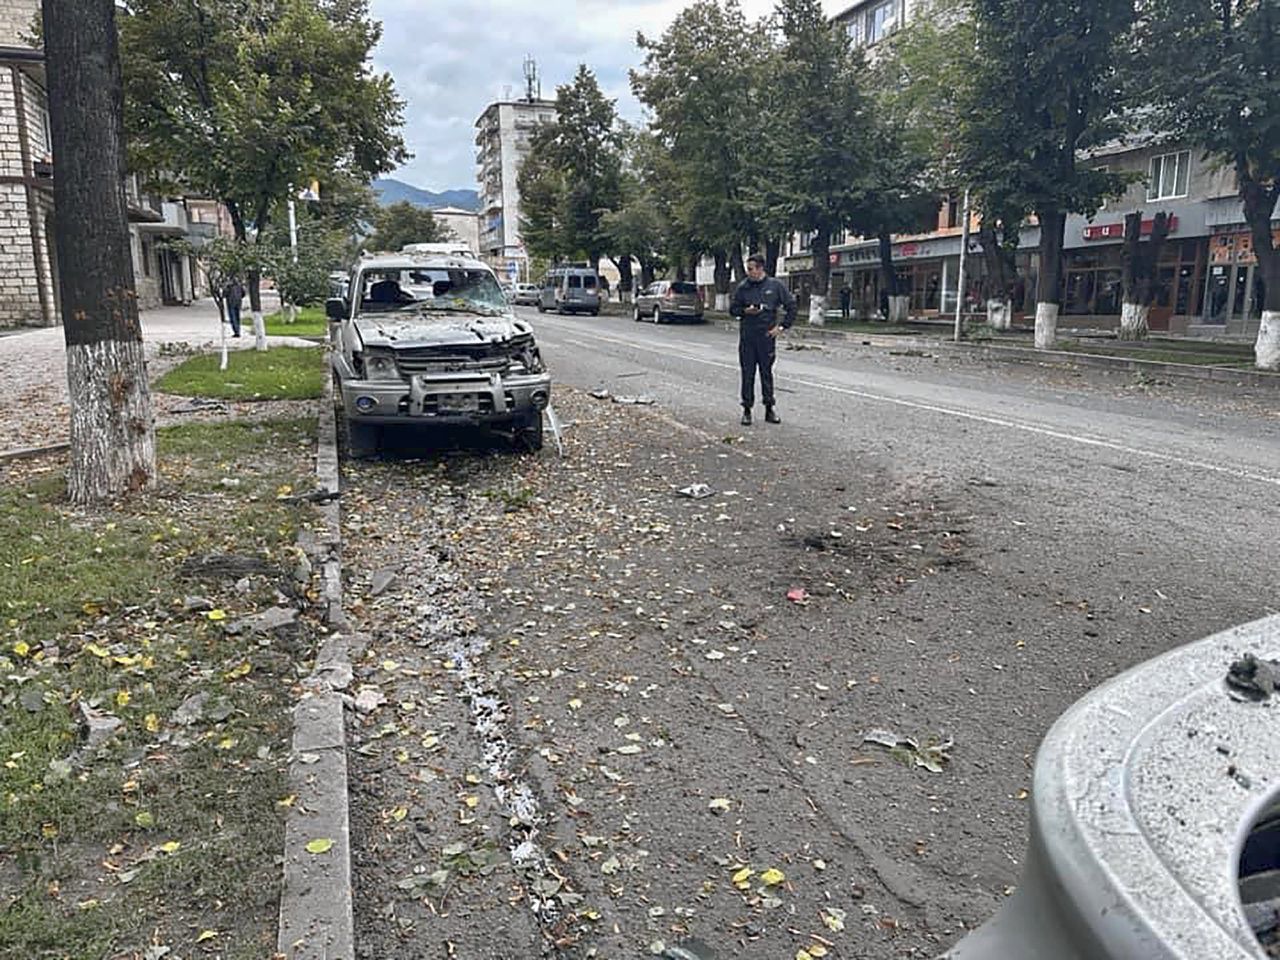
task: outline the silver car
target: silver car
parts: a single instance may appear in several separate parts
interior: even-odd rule
[[[353,267],[348,297],[328,299],[325,310],[331,321],[332,365],[337,396],[347,428],[349,454],[359,456],[375,453],[383,429],[398,425],[446,425],[508,430],[533,450],[542,448],[543,413],[550,401],[551,381],[529,324],[514,315],[490,268],[474,258],[453,255],[400,253],[367,257]]]
[[[694,282],[663,280],[651,284],[637,295],[633,308],[634,321],[649,320],[655,323],[682,321],[691,322],[702,322],[704,307],[702,296]]]

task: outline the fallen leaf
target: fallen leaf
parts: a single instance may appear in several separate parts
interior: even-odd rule
[[[310,841],[304,846],[307,852],[314,854],[322,854],[327,852],[334,846],[334,841],[330,838],[318,838]]]
[[[716,812],[729,812],[731,809],[731,800],[727,798],[713,798],[709,803],[709,809]]]
[[[775,868],[769,868],[760,875],[760,880],[767,886],[775,886],[784,882],[786,878],[783,872]]]
[[[226,612],[221,609],[212,609],[214,610],[207,611],[205,615],[210,621],[214,621],[216,622],[225,620],[227,616]]]
[[[219,936],[218,931],[207,929],[204,930],[196,937],[195,942],[200,943],[215,939]]]
[[[181,846],[181,842],[172,840],[159,845],[157,849],[164,853],[171,855],[177,852]]]

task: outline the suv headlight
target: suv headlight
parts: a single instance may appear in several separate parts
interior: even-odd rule
[[[390,380],[401,379],[393,355],[388,352],[366,352],[363,357],[364,365],[364,378],[370,380]]]

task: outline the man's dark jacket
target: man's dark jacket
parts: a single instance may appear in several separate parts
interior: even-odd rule
[[[745,279],[734,292],[729,309],[731,315],[740,319],[742,332],[746,333],[769,329],[778,324],[779,309],[783,312],[782,326],[785,330],[793,325],[796,315],[796,300],[784,284],[772,277],[764,277],[759,280]],[[745,313],[746,307],[758,304],[762,309],[760,313],[752,314]]]

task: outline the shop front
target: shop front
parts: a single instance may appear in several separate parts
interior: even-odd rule
[[[1220,228],[1210,239],[1208,261],[1203,300],[1202,322],[1205,326],[1216,328],[1224,335],[1250,336],[1256,334],[1262,311],[1264,288],[1253,247],[1253,238],[1247,231],[1228,226]],[[1273,241],[1280,245],[1280,229],[1273,234]]]

